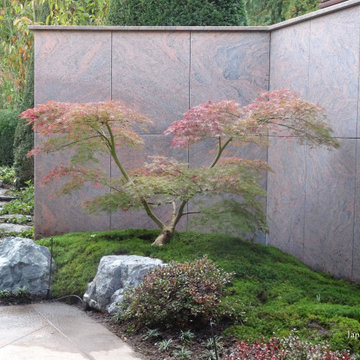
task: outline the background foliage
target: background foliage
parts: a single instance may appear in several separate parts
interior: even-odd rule
[[[249,20],[249,25],[268,25],[276,23],[295,17],[299,16],[318,9],[318,0],[246,0],[246,8]]]
[[[171,26],[200,26],[210,25],[214,26],[227,25],[247,25],[247,18],[244,0],[156,0],[112,0],[109,7],[108,24],[115,25]]]
[[[10,109],[15,116],[26,109],[34,106],[33,41],[32,32],[28,30],[28,26],[34,24],[63,25],[102,25],[106,17],[108,0],[84,0],[80,1],[70,0],[2,0],[0,16],[0,109]],[[17,125],[14,144],[10,140],[14,140],[14,134],[7,140],[5,151],[7,160],[0,162],[11,166],[13,159],[16,172],[16,183],[18,187],[24,186],[26,181],[33,179],[33,159],[26,158],[26,153],[33,148],[33,133],[23,120],[17,120]]]

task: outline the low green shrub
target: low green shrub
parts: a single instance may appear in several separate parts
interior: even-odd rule
[[[109,25],[162,26],[230,26],[247,25],[247,16],[245,6],[243,0],[165,0],[160,0],[154,1],[150,0],[111,0],[109,9],[108,20]]]
[[[139,329],[144,326],[154,326],[170,328],[177,327],[182,328],[196,322],[202,324],[206,323],[213,317],[222,316],[222,311],[220,306],[223,288],[231,281],[232,274],[226,273],[205,257],[191,262],[183,263],[171,262],[167,265],[150,270],[141,284],[125,295],[124,299],[125,309],[119,314],[119,319],[133,321]]]
[[[13,146],[16,127],[19,120],[19,112],[16,110],[1,109],[0,112],[0,166],[12,166],[14,160],[13,151]]]

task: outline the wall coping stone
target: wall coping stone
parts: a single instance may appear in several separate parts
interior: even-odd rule
[[[269,26],[64,26],[42,25],[30,25],[28,29],[35,31],[40,31],[44,30],[51,31],[152,31],[164,31],[168,32],[170,31],[179,32],[183,31],[184,32],[192,31],[203,32],[215,31],[232,32],[237,32],[241,31],[245,32],[258,31],[269,31]]]
[[[112,32],[117,31],[168,31],[166,32],[172,31],[176,32],[178,31],[203,32],[220,31],[227,32],[269,32],[303,22],[349,8],[360,5],[360,0],[349,0],[344,2],[322,9],[276,24],[268,26],[71,26],[37,25],[30,25],[29,29],[33,31],[108,31]]]

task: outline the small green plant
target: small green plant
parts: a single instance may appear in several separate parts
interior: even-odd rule
[[[28,289],[24,288],[20,288],[15,291],[7,290],[0,290],[0,303],[20,303],[29,302],[31,299],[30,293],[29,293]]]
[[[216,343],[217,348],[223,349],[223,345],[221,341],[222,340],[222,336],[219,336],[217,335],[213,338],[209,338],[206,343],[206,345],[205,345],[207,349],[213,349],[215,345]],[[214,340],[215,337],[215,341]],[[215,342],[215,344],[213,343]]]
[[[22,215],[18,217],[14,216],[12,216],[6,219],[5,220],[6,223],[18,224],[22,225],[26,224],[30,221],[29,218],[24,215]]]
[[[124,297],[124,310],[120,315],[120,319],[134,322],[138,328],[145,326],[152,326],[170,328],[176,327],[181,329],[195,323],[207,323],[211,317],[219,317],[223,315],[221,304],[222,293],[224,288],[231,280],[232,274],[226,273],[205,257],[201,259],[186,263],[171,262],[167,265],[150,270],[140,285],[134,289],[130,290]],[[189,339],[191,332],[183,332],[183,337]]]
[[[168,351],[170,347],[173,342],[173,340],[171,339],[166,339],[158,343],[158,347],[159,351],[164,352],[164,351]]]
[[[206,349],[203,354],[203,357],[201,357],[205,360],[217,360],[216,356],[215,351],[210,349]]]
[[[19,233],[13,234],[11,235],[13,236],[17,236],[25,238],[34,239],[34,230],[32,227],[30,230],[26,230]]]
[[[16,178],[15,173],[15,169],[11,167],[5,166],[0,166],[0,179],[4,184],[13,185],[15,182]]]
[[[180,340],[183,342],[188,343],[190,342],[194,339],[195,335],[192,331],[188,330],[186,331],[182,331],[181,329],[180,336]]]
[[[159,337],[161,334],[158,329],[148,329],[144,338],[146,339],[150,339]]]
[[[191,359],[192,351],[189,350],[182,346],[180,349],[176,350],[173,351],[173,355],[178,358],[185,359]]]
[[[134,325],[132,324],[130,324],[128,328],[125,331],[125,333],[129,335],[134,335],[132,334],[136,333],[136,329]]]
[[[1,215],[6,214],[13,214],[32,215],[34,208],[34,186],[31,181],[27,181],[26,184],[27,186],[23,188],[19,191],[14,192],[17,198],[8,203],[5,204],[0,212]]]
[[[4,299],[10,296],[11,294],[12,293],[8,290],[0,290],[0,299]]]

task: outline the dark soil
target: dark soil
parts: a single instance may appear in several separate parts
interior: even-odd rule
[[[217,358],[209,356],[209,350],[215,350],[212,348],[207,348],[206,345],[211,336],[211,331],[210,327],[192,331],[196,334],[193,340],[185,343],[180,340],[180,330],[170,330],[160,331],[159,337],[147,339],[147,333],[148,329],[137,331],[128,323],[124,323],[120,324],[114,321],[110,315],[94,311],[86,311],[87,315],[99,322],[131,346],[137,353],[141,354],[144,360],[164,360],[187,359],[175,356],[174,351],[178,350],[184,347],[192,353],[188,359],[197,360],[212,360]],[[221,338],[217,346],[218,358],[219,360],[224,358],[224,356],[230,353],[236,343],[236,339],[225,338]],[[169,339],[173,340],[167,351],[159,351],[159,342]],[[214,329],[214,335],[221,336],[221,326]]]

